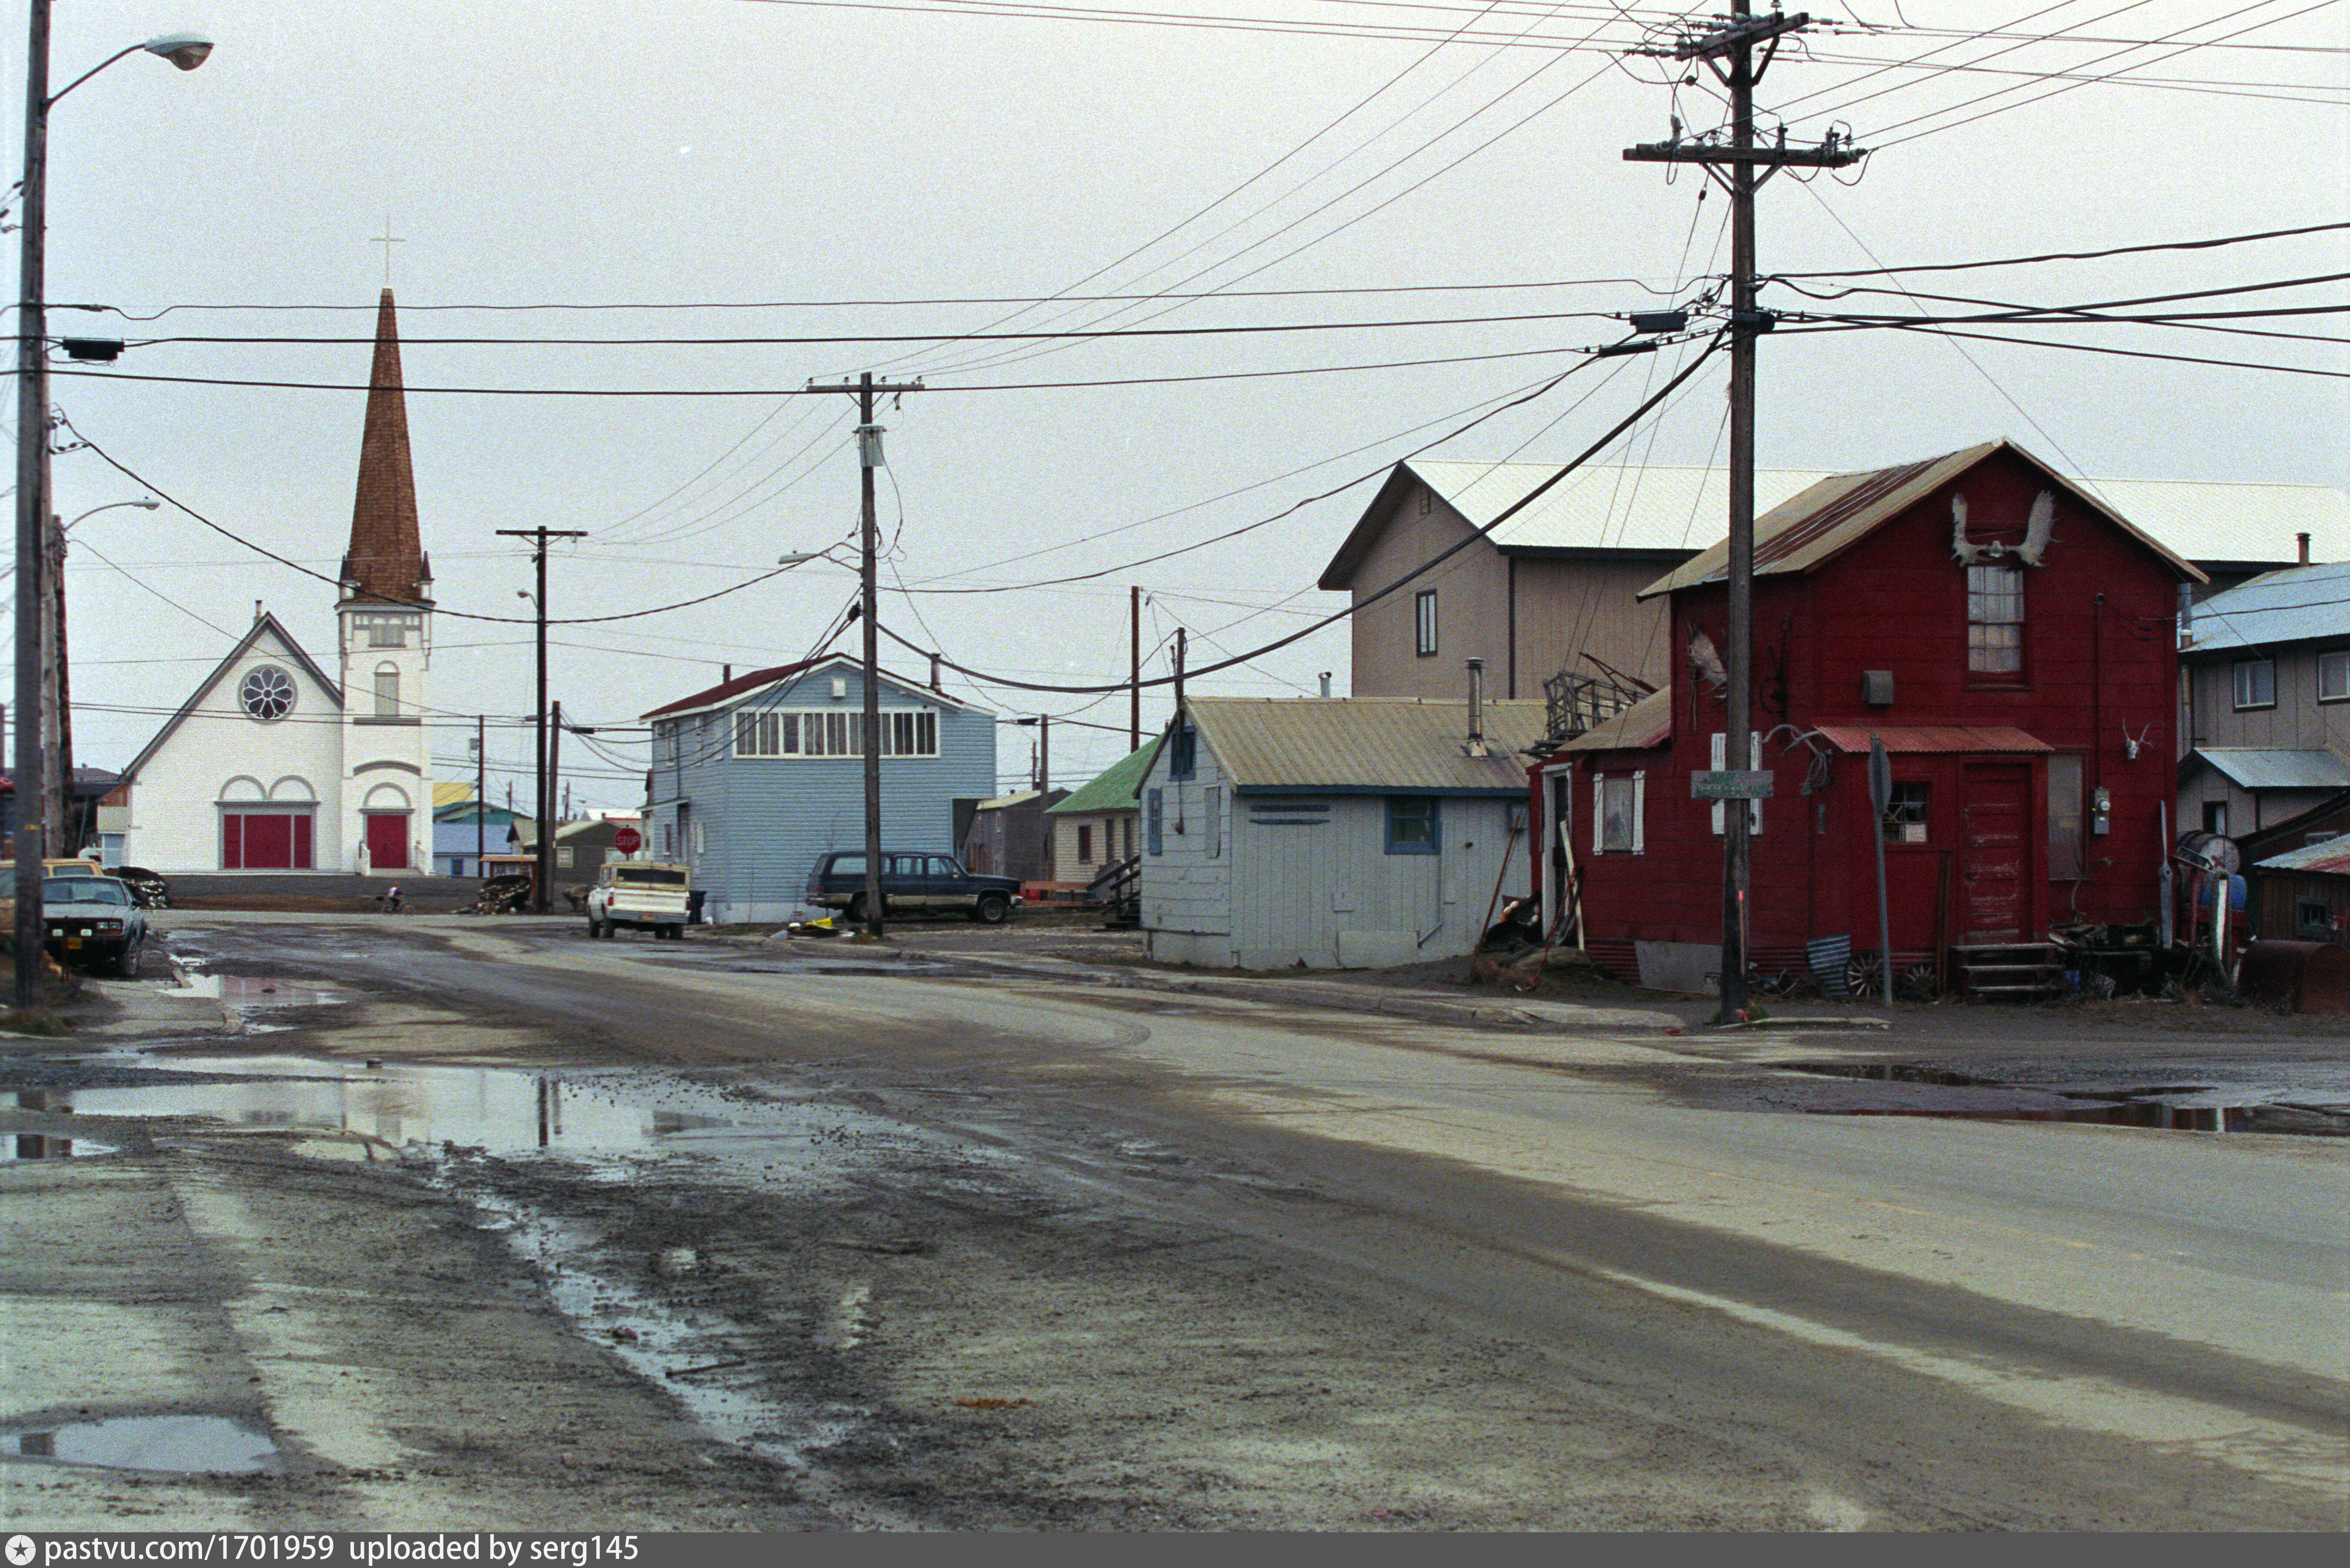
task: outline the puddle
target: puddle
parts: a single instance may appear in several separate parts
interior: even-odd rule
[[[220,1002],[224,1020],[242,1033],[262,1033],[280,1026],[256,1022],[256,1018],[274,1011],[344,1003],[346,997],[309,982],[284,977],[219,975],[187,966],[181,969],[181,983],[165,991],[164,994],[177,998],[210,999]]]
[[[551,1149],[602,1154],[638,1151],[732,1129],[725,1117],[633,1102],[618,1088],[506,1069],[398,1064],[370,1067],[335,1060],[287,1058],[213,1058],[174,1054],[169,1070],[139,1075],[148,1081],[38,1090],[39,1109],[123,1117],[203,1117],[249,1130],[324,1134],[296,1145],[303,1152],[348,1160],[390,1159],[405,1146],[452,1143],[504,1152]]]
[[[676,1398],[712,1438],[793,1469],[808,1469],[812,1452],[842,1442],[871,1411],[837,1403],[805,1403],[779,1397],[771,1382],[775,1355],[752,1334],[737,1338],[721,1318],[718,1329],[705,1328],[703,1314],[664,1301],[655,1288],[584,1268],[578,1261],[596,1255],[596,1238],[577,1227],[503,1198],[475,1190],[465,1194],[481,1210],[498,1219],[510,1248],[537,1266],[551,1303],[585,1337]],[[700,1266],[697,1259],[687,1263],[687,1274]]]
[[[0,1137],[0,1162],[62,1159],[70,1158],[112,1155],[121,1151],[119,1146],[88,1139],[46,1134],[19,1133]]]
[[[1945,1069],[1903,1064],[1792,1063],[1776,1064],[1782,1071],[1813,1077],[1918,1086],[1918,1092],[1884,1103],[1856,1103],[1851,1095],[1822,1095],[1815,1103],[1798,1103],[1792,1107],[1802,1114],[2103,1125],[2188,1132],[2350,1136],[2350,1107],[2287,1102],[2270,1096],[2252,1097],[2208,1084],[2161,1084],[2095,1088],[2022,1084]]]
[[[255,1473],[282,1469],[282,1458],[274,1441],[261,1430],[235,1419],[205,1414],[109,1417],[66,1424],[42,1429],[0,1433],[0,1460],[178,1473]]]

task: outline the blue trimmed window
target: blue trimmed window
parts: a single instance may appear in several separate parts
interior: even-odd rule
[[[1150,789],[1146,793],[1147,842],[1148,853],[1155,857],[1163,854],[1163,841],[1164,792],[1160,789]]]
[[[1192,779],[1196,773],[1197,733],[1195,727],[1186,724],[1179,724],[1170,738],[1169,752],[1169,778],[1177,781]]]
[[[1433,795],[1393,795],[1386,797],[1386,852],[1389,854],[1435,855],[1440,853],[1440,800]]]

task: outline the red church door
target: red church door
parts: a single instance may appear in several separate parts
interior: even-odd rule
[[[224,869],[284,869],[305,870],[313,868],[313,819],[308,813],[231,812],[223,816],[222,866]]]
[[[1963,768],[1959,909],[1960,942],[2015,941],[2022,939],[2026,909],[2031,840],[2031,770],[2028,764],[1973,764]]]
[[[410,867],[410,813],[376,812],[365,814],[367,848],[369,867],[374,870],[404,870]]]

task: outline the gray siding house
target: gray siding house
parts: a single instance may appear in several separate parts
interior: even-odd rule
[[[2303,813],[2350,787],[2350,563],[2271,571],[2194,606],[2181,658],[2187,711],[2181,726],[2189,749],[2180,767],[2179,825],[2241,838]]]
[[[830,850],[860,848],[864,841],[862,667],[857,659],[836,655],[737,676],[645,714],[653,734],[645,821],[646,857],[683,861],[693,868],[693,887],[708,891],[704,918],[716,923],[782,920],[804,910],[805,879],[819,857]],[[996,766],[994,714],[884,671],[879,686],[883,844],[890,850],[956,854],[956,803],[993,795]]]
[[[1523,750],[1543,736],[1543,703],[1487,702],[1474,722],[1471,702],[1380,699],[1191,699],[1170,726],[1141,781],[1141,920],[1149,956],[1173,963],[1251,969],[1388,967],[1471,952],[1482,936],[1490,907],[1525,892],[1530,861],[1523,839],[1527,789]]]

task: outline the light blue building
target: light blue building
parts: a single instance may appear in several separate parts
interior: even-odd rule
[[[484,876],[479,862],[483,854],[495,855],[506,852],[508,834],[518,815],[514,810],[467,799],[439,807],[434,813],[432,855],[434,874],[460,877]]]
[[[652,764],[648,780],[645,856],[690,864],[693,887],[707,890],[706,919],[717,922],[780,921],[804,910],[805,879],[821,855],[864,846],[863,680],[860,661],[831,655],[741,675],[650,711]],[[889,850],[956,853],[957,803],[974,803],[996,794],[995,715],[884,671],[880,680],[882,837]]]

